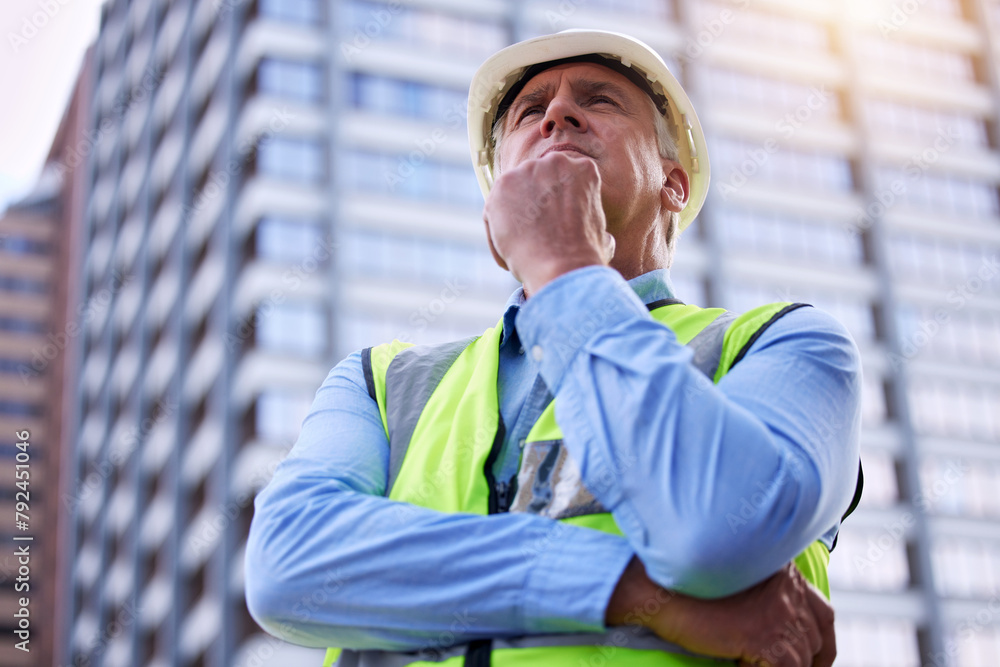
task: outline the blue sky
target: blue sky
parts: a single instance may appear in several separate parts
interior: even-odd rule
[[[0,89],[4,103],[0,105],[0,212],[31,187],[40,170],[65,108],[86,49],[96,36],[99,23],[99,9],[104,0],[4,0],[0,9]]]

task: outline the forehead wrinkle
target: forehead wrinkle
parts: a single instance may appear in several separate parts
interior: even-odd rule
[[[590,75],[582,73],[575,73],[575,76],[571,73],[570,84],[575,92],[582,92],[586,94],[596,94],[604,92],[610,92],[615,94],[623,100],[629,100],[630,96],[624,87],[613,81],[595,79]],[[517,115],[510,112],[515,112],[527,106],[542,102],[551,97],[555,94],[556,86],[552,80],[542,83],[538,83],[536,88],[530,92],[522,91],[514,101],[508,111],[507,116]],[[525,87],[527,91],[534,82],[529,82]],[[617,74],[612,71],[608,70],[612,75]],[[543,72],[537,76],[542,76]]]

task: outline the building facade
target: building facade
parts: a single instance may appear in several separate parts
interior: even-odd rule
[[[62,231],[59,216],[60,179],[49,171],[25,198],[8,208],[0,220],[0,451],[5,469],[0,486],[0,506],[6,518],[0,532],[3,547],[0,553],[0,628],[7,640],[0,647],[0,663],[15,666],[36,664],[38,658],[50,660],[54,627],[38,620],[54,616],[55,580],[48,574],[56,571],[60,401],[50,399],[60,383],[61,365],[59,350],[46,334],[59,330],[59,310],[54,297],[60,246],[58,236]]]
[[[739,310],[777,300],[808,301],[833,313],[851,330],[861,350],[865,372],[863,451],[867,479],[865,501],[843,530],[831,567],[842,666],[983,665],[1000,653],[1000,266],[998,119],[1000,115],[1000,7],[986,0],[881,2],[818,0],[572,0],[529,2],[510,0],[250,0],[129,2],[111,0],[95,48],[89,129],[94,140],[81,169],[87,195],[80,232],[78,302],[99,304],[74,342],[78,362],[67,459],[69,506],[62,662],[72,664],[194,666],[305,664],[321,655],[265,636],[248,616],[243,597],[242,555],[254,497],[292,443],[316,388],[333,364],[352,350],[396,337],[421,342],[465,336],[493,324],[515,283],[494,265],[482,239],[481,198],[468,158],[465,97],[473,72],[488,55],[514,41],[575,26],[630,32],[659,50],[690,93],[707,131],[714,182],[705,210],[680,241],[672,278],[681,300]]]
[[[63,391],[70,382],[73,364],[68,352],[78,331],[71,309],[69,282],[74,230],[80,227],[79,211],[83,193],[73,167],[79,163],[72,157],[88,124],[86,113],[90,82],[88,60],[82,66],[43,169],[32,190],[0,215],[0,455],[5,470],[0,485],[0,506],[7,518],[0,530],[0,630],[9,640],[0,645],[0,664],[9,666],[51,664],[59,643],[58,610],[65,595],[65,582],[56,575],[62,547],[60,519],[64,519],[60,481],[66,438]]]

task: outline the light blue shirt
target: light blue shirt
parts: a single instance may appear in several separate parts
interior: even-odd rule
[[[447,646],[477,638],[574,631],[602,631],[607,602],[627,562],[637,554],[653,580],[665,587],[701,597],[719,597],[739,591],[771,575],[817,539],[831,542],[854,491],[859,455],[861,371],[858,350],[843,325],[816,308],[799,308],[778,319],[756,340],[744,358],[715,386],[690,363],[692,352],[650,316],[645,304],[673,296],[667,271],[654,271],[626,283],[615,270],[591,266],[561,276],[527,300],[515,291],[504,315],[497,391],[507,436],[493,472],[501,482],[517,474],[521,443],[552,393],[566,445],[591,493],[614,514],[624,538],[522,512],[483,516],[442,513],[385,499],[389,448],[376,404],[368,395],[358,352],[336,365],[320,388],[295,446],[257,499],[246,554],[246,595],[251,614],[267,631],[300,645],[401,650]]]

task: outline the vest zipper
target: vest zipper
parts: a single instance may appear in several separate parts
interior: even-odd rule
[[[495,514],[505,512],[509,509],[509,500],[501,501],[501,498],[507,495],[506,489],[500,494],[500,485],[507,486],[506,481],[498,484],[493,472],[493,468],[500,452],[505,435],[505,427],[502,417],[498,416],[498,425],[496,434],[484,466],[484,472],[487,482],[489,492],[488,501],[488,514]]]
[[[502,481],[498,483],[496,487],[497,501],[497,513],[503,513],[508,512],[511,506],[516,487],[515,478],[510,481]]]
[[[484,465],[484,474],[487,480],[488,492],[488,515],[507,512],[510,504],[509,491],[509,486],[507,482],[497,483],[493,471],[493,467],[500,452],[505,435],[505,426],[498,410],[498,424],[497,431],[488,456]],[[470,642],[463,660],[463,667],[489,667],[492,659],[492,639],[483,639]]]

